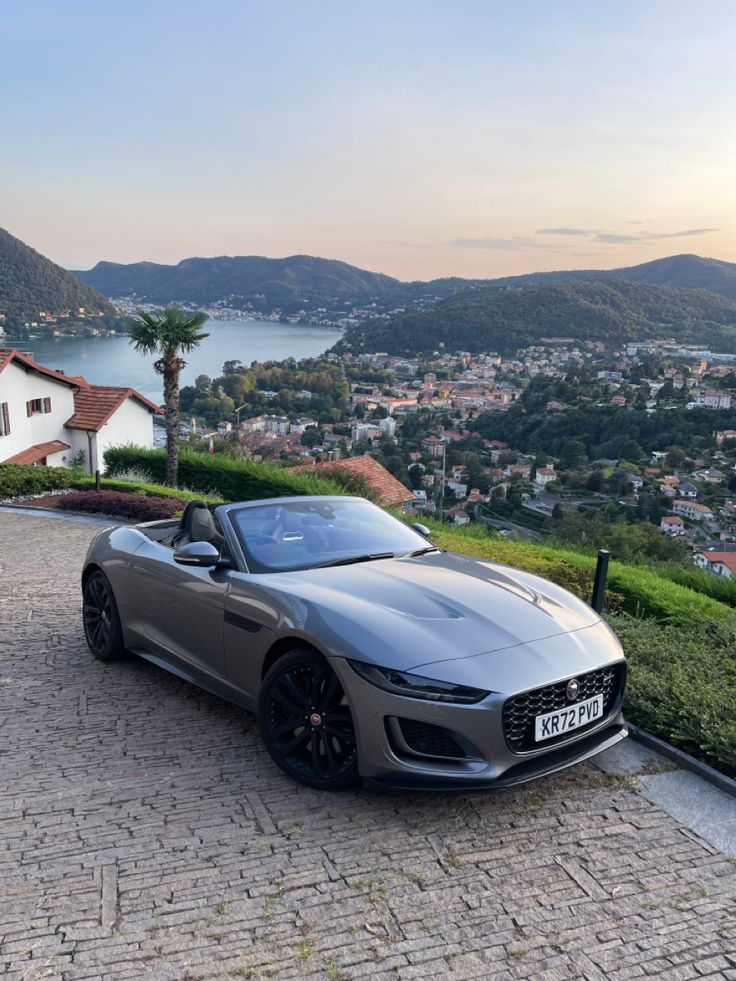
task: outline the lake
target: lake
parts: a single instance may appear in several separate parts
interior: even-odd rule
[[[332,346],[342,335],[340,331],[318,326],[297,325],[258,320],[210,321],[202,328],[210,334],[198,348],[185,358],[187,364],[181,375],[181,385],[192,384],[198,375],[221,376],[223,363],[227,360],[240,360],[247,367],[252,361],[281,360],[291,357],[298,359],[318,356]],[[0,346],[16,346],[25,351],[31,351],[35,360],[42,365],[72,375],[82,375],[93,384],[125,386],[133,387],[157,403],[162,401],[162,379],[153,369],[153,358],[136,353],[126,335],[109,338],[85,338],[65,337],[19,341],[8,338],[1,341]]]

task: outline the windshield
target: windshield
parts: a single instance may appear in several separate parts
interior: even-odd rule
[[[240,508],[228,512],[245,553],[249,569],[254,572],[293,571],[323,565],[334,564],[404,555],[428,546],[426,539],[368,501],[357,499],[309,500]]]

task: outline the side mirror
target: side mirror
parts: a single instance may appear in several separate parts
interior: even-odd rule
[[[414,530],[424,537],[428,539],[431,533],[429,528],[419,523],[413,523],[411,526],[413,530]]]
[[[210,542],[200,541],[202,542],[191,542],[182,546],[175,551],[173,557],[175,562],[181,565],[200,567],[202,568],[216,566],[220,560],[220,551]]]

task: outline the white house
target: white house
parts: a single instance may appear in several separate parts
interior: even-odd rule
[[[702,569],[724,578],[731,579],[736,575],[736,553],[729,551],[719,551],[715,549],[707,549],[695,552],[693,556],[694,563]]]
[[[90,385],[82,376],[68,376],[43,367],[16,349],[0,348],[0,463],[8,463],[68,466],[83,453],[84,469],[90,473],[103,469],[103,453],[110,447],[129,443],[149,448],[153,446],[153,416],[162,410],[132,388]]]
[[[660,529],[666,534],[673,536],[683,534],[685,530],[684,519],[676,515],[666,515],[661,518],[660,525]]]
[[[700,521],[714,517],[712,511],[708,506],[691,501],[680,499],[673,502],[673,511],[675,515],[679,515],[694,521]]]
[[[546,486],[546,484],[557,479],[556,471],[552,468],[546,467],[541,467],[537,469],[535,480],[536,486],[542,489]]]

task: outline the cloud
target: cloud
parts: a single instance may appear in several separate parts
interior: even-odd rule
[[[556,228],[548,228],[538,229],[534,232],[537,235],[579,236],[589,236],[595,234],[597,230],[593,229],[560,227]]]
[[[588,229],[569,227],[555,227],[535,230],[534,236],[563,236],[588,239],[591,244],[616,245],[641,245],[654,241],[703,235],[718,231],[718,228],[699,228],[685,229],[672,232],[634,231],[627,233],[606,232],[595,229]],[[550,252],[567,252],[570,246],[560,243],[543,242],[528,236],[518,236],[508,237],[460,238],[452,240],[449,244],[453,248],[488,250],[512,252],[534,249]],[[626,224],[643,224],[640,222],[630,221]]]
[[[553,247],[546,243],[539,243],[527,237],[517,236],[510,238],[463,238],[452,240],[449,244],[453,247],[467,249],[481,249],[503,251],[522,251],[528,249],[540,249],[551,250]]]
[[[597,233],[593,241],[606,244],[641,244],[650,241],[697,236],[719,231],[719,228],[695,228],[666,233],[662,232],[641,232],[634,234]]]
[[[676,238],[702,235],[719,231],[721,229],[715,228],[696,228],[677,231],[672,233],[648,233],[643,237],[654,239]]]
[[[639,243],[645,241],[643,236],[608,233],[600,233],[595,236],[594,241],[599,243],[612,244]]]

